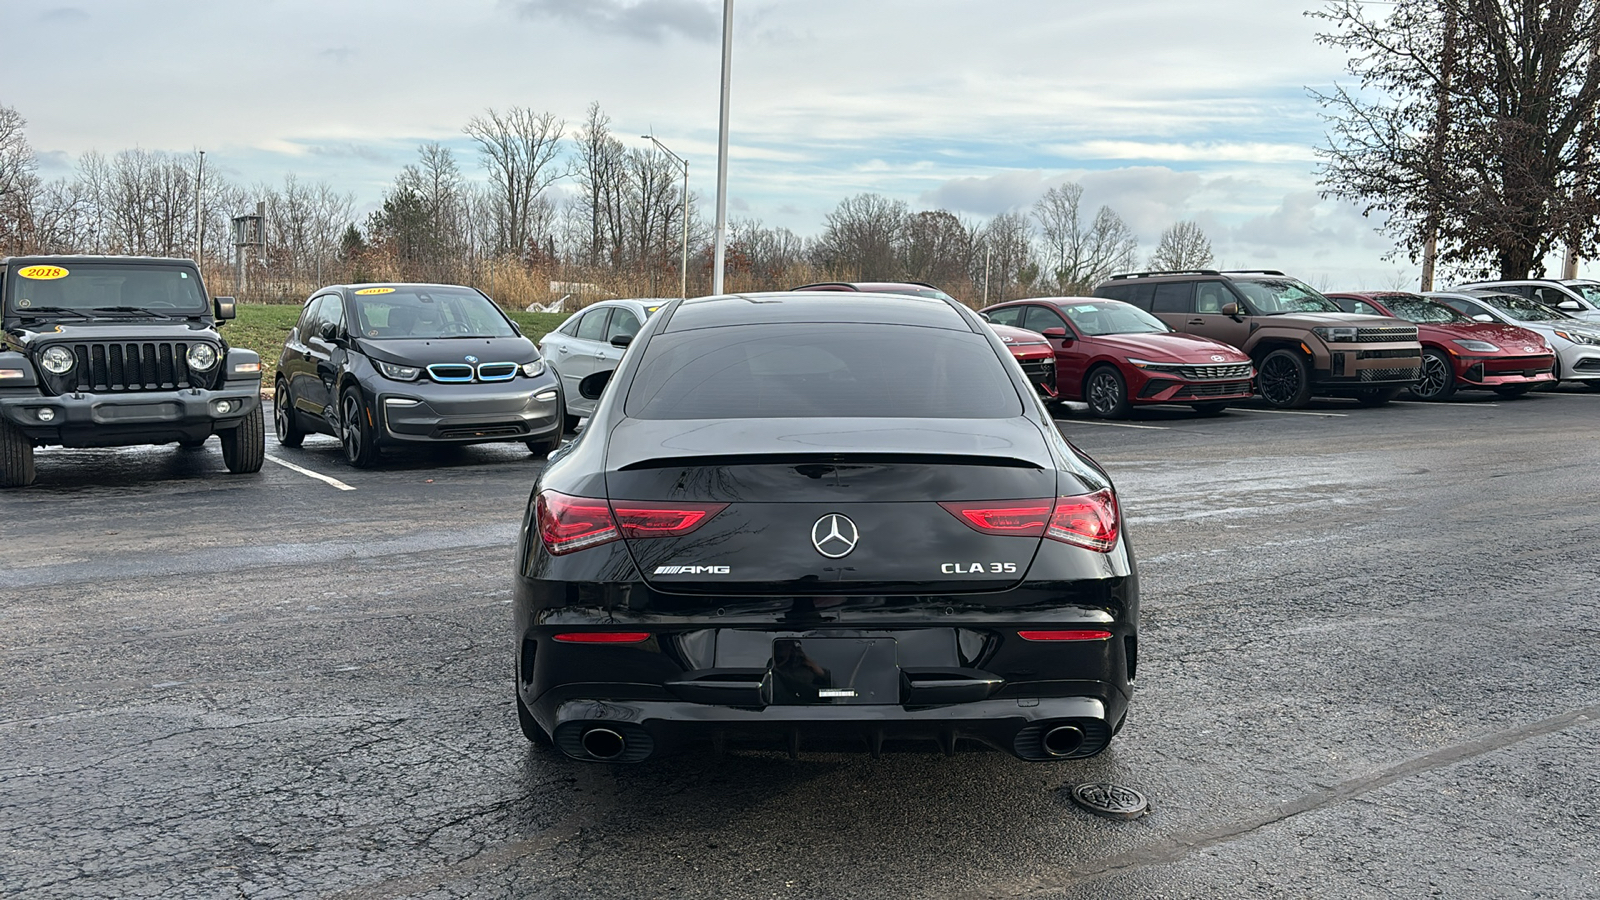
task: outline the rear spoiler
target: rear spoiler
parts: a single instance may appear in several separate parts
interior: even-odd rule
[[[904,465],[952,465],[1021,468],[1039,470],[1043,468],[1034,461],[1011,457],[961,455],[957,454],[855,453],[771,453],[767,454],[722,454],[645,458],[623,465],[617,471],[636,471],[649,469],[763,465],[831,467],[835,466],[899,464]]]

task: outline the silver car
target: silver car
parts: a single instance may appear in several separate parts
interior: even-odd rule
[[[638,332],[647,318],[670,301],[666,299],[639,298],[604,300],[588,306],[571,316],[557,329],[544,336],[539,343],[540,353],[557,374],[562,384],[566,407],[566,430],[575,430],[580,419],[590,417],[597,401],[581,397],[577,383],[596,372],[615,370],[631,338]]]
[[[1484,291],[1480,292],[1432,292],[1424,295],[1478,321],[1496,321],[1525,328],[1541,334],[1555,351],[1557,358],[1554,374],[1557,379],[1582,383],[1592,390],[1600,390],[1600,324],[1582,321],[1562,312],[1514,294]]]
[[[1600,283],[1583,279],[1564,280],[1542,279],[1524,279],[1472,283],[1449,288],[1450,292],[1480,293],[1489,291],[1523,297],[1560,311],[1593,324],[1600,324]]]

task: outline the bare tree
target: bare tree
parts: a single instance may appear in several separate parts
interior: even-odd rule
[[[1209,239],[1197,223],[1191,220],[1176,222],[1162,232],[1155,250],[1148,262],[1148,267],[1153,270],[1186,270],[1207,268],[1213,265],[1215,259]]]
[[[833,275],[854,281],[899,279],[901,272],[896,250],[908,213],[907,204],[876,194],[864,193],[842,201],[836,209],[826,215],[824,231],[816,247],[817,261]]]
[[[1574,245],[1591,256],[1600,233],[1600,165],[1596,158],[1596,114],[1600,107],[1600,0],[1399,0],[1372,11],[1358,0],[1333,0],[1311,14],[1328,24],[1321,42],[1350,53],[1349,72],[1359,80],[1359,88],[1340,86],[1314,96],[1325,106],[1330,144],[1321,149],[1323,195],[1353,201],[1383,218],[1380,227],[1415,261],[1431,234],[1437,232],[1440,261],[1456,270],[1518,278],[1543,270],[1542,260],[1558,241]]]
[[[25,134],[26,120],[12,107],[0,105],[0,247],[10,247],[15,252],[20,252],[24,246],[25,234],[31,227],[28,214],[30,205],[29,200],[38,184],[34,154]]]
[[[626,182],[625,147],[609,130],[610,119],[601,110],[598,103],[591,103],[584,123],[577,133],[577,152],[572,164],[572,174],[579,185],[583,200],[581,210],[587,233],[586,260],[592,265],[608,260],[614,268],[620,266],[623,250],[624,216],[623,211]]]
[[[542,194],[564,173],[554,165],[567,124],[549,112],[537,113],[523,107],[512,107],[502,115],[491,108],[470,120],[463,130],[478,143],[481,157],[495,190],[494,212],[498,229],[498,251],[511,253],[520,257],[527,254],[531,242],[543,236],[535,230],[541,219],[540,206],[548,210]]]
[[[971,231],[958,217],[946,210],[917,212],[906,219],[900,238],[901,267],[909,278],[938,286],[953,285],[964,278],[971,265],[973,249],[973,236]]]
[[[1074,182],[1065,182],[1060,186],[1049,189],[1034,206],[1033,216],[1039,224],[1042,244],[1042,264],[1052,277],[1057,291],[1063,294],[1085,294],[1110,275],[1132,267],[1137,249],[1137,238],[1119,216],[1107,206],[1101,206],[1091,221],[1085,222],[1081,211],[1082,187]]]
[[[991,303],[1026,296],[1032,293],[1039,280],[1039,267],[1035,259],[1033,227],[1027,215],[1018,210],[994,216],[982,230],[980,240],[982,252],[974,254],[974,282],[980,286],[980,294]]]

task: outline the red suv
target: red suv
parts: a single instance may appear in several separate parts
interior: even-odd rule
[[[1202,414],[1217,414],[1232,403],[1248,399],[1252,393],[1253,366],[1249,357],[1237,348],[1206,337],[1176,332],[1158,318],[1128,303],[1109,299],[1057,297],[1014,301],[990,307],[982,312],[996,325],[1019,327],[1045,335],[1055,349],[1058,399],[1086,401],[1093,415],[1103,418],[1125,417],[1133,405],[1168,403],[1188,404]]]
[[[991,328],[1002,340],[1020,365],[1028,379],[1042,397],[1048,400],[1057,398],[1056,375],[1056,355],[1050,343],[1041,335],[1020,328],[991,324]],[[914,282],[825,282],[796,287],[794,291],[833,291],[881,293],[953,299],[932,285]]]
[[[1419,381],[1408,389],[1413,398],[1432,401],[1449,399],[1458,389],[1492,390],[1506,398],[1519,397],[1540,384],[1553,384],[1555,355],[1542,336],[1528,329],[1499,323],[1478,323],[1446,306],[1408,292],[1346,292],[1325,295],[1347,312],[1394,317],[1415,323],[1423,350]]]

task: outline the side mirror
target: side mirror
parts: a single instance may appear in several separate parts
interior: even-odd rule
[[[613,347],[624,348],[630,346],[633,341],[634,336],[626,334],[619,334],[611,337],[609,342]]]
[[[514,332],[518,337],[523,336],[522,330],[519,324],[512,319],[510,323]]]
[[[1238,304],[1230,302],[1222,306],[1220,313],[1236,320],[1241,319],[1242,312]]]
[[[215,314],[215,318],[220,321],[236,319],[236,313],[235,298],[231,297],[215,297],[213,301]]]
[[[578,392],[582,398],[590,400],[598,400],[612,377],[614,369],[597,372],[582,379],[578,386]]]
[[[318,332],[318,336],[325,341],[332,342],[338,337],[338,327],[336,323],[332,322],[324,322],[319,325]]]
[[[985,312],[979,312],[978,314],[981,319],[986,322],[992,323],[992,320],[989,315]]]
[[[1576,300],[1568,299],[1556,304],[1555,308],[1563,311],[1574,312],[1579,312],[1583,311],[1583,305]]]
[[[1043,330],[1041,334],[1047,338],[1067,342],[1072,340],[1065,327],[1051,327]]]
[[[1492,315],[1481,313],[1471,317],[1474,321],[1486,323],[1492,323],[1496,321]]]

